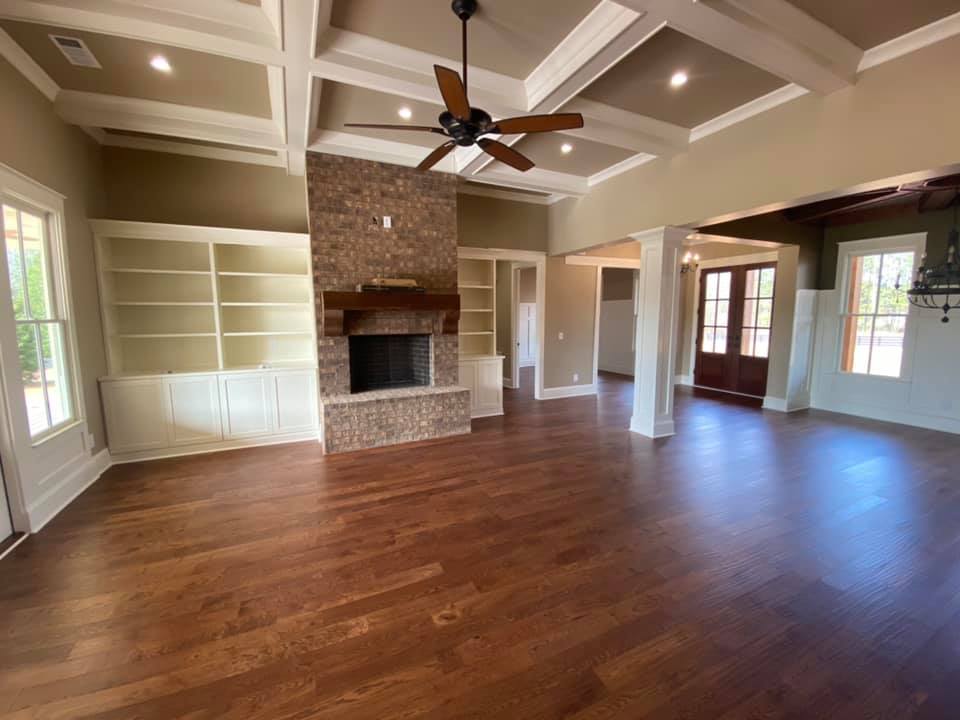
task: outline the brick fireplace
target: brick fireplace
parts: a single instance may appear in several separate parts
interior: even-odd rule
[[[335,453],[470,432],[469,391],[457,385],[459,297],[456,293],[457,259],[456,178],[442,173],[422,173],[406,167],[316,153],[307,153],[307,184],[318,325],[319,381],[322,443],[326,452]],[[416,279],[427,293],[356,293],[357,285],[378,277]],[[390,380],[390,352],[403,344],[402,338],[419,338],[411,349],[414,367],[408,379],[405,368],[393,367],[398,375]],[[387,379],[374,388],[367,382],[357,382],[352,374],[369,370]],[[381,217],[392,216],[392,228],[383,228]],[[362,369],[359,365],[358,352],[365,352]]]

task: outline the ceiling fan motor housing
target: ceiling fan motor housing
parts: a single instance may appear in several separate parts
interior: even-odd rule
[[[461,20],[466,21],[470,19],[476,11],[478,7],[478,3],[477,0],[453,0],[451,7],[453,11]]]
[[[493,124],[492,117],[482,109],[471,107],[469,119],[462,121],[448,111],[442,112],[438,119],[440,124],[455,141],[458,145],[467,147],[475,144],[480,135],[486,133]]]

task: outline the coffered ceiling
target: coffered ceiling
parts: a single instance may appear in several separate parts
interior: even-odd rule
[[[48,96],[63,120],[81,127],[103,144],[286,167],[291,174],[303,174],[305,151],[328,152],[413,166],[444,140],[438,134],[346,128],[348,122],[434,125],[442,107],[432,70],[434,64],[460,69],[460,24],[445,0],[120,0],[86,3],[75,0],[1,0],[0,5],[0,53]],[[470,101],[498,118],[562,110],[583,113],[586,127],[579,131],[501,138],[537,163],[527,174],[505,167],[473,147],[457,149],[435,168],[463,176],[466,191],[501,193],[507,187],[516,199],[540,203],[589,193],[592,186],[653,159],[682,155],[691,143],[807,93],[826,95],[852,87],[862,71],[960,32],[960,0],[563,0],[480,0],[480,10],[470,23]],[[52,33],[81,39],[98,59],[99,69],[71,65],[50,38]],[[150,66],[158,56],[170,65],[167,73]],[[670,83],[679,71],[687,75],[685,84]]]

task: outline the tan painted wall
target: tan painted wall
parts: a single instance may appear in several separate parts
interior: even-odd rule
[[[106,217],[126,220],[307,233],[306,185],[303,177],[288,176],[285,169],[178,155],[110,147],[103,149],[107,200]]]
[[[512,339],[512,318],[511,297],[512,263],[505,261],[496,261],[496,342],[497,352],[504,356],[503,369],[503,377],[512,378],[512,371],[515,354]]]
[[[544,388],[563,387],[576,384],[587,385],[592,384],[594,371],[593,363],[595,307],[597,287],[596,278],[596,268],[592,267],[566,265],[563,258],[555,257],[547,260],[546,280]],[[579,380],[574,382],[573,373],[579,373]],[[564,332],[564,341],[557,338],[560,332]]]
[[[512,249],[538,251],[546,251],[548,239],[548,206],[465,194],[459,194],[458,199],[458,244],[467,247]]]
[[[960,136],[955,125],[960,113],[960,92],[955,92],[957,59],[960,55],[960,37],[955,37],[862,73],[855,86],[824,97],[809,94],[695,143],[683,154],[650,162],[593,188],[587,197],[562,201],[550,207],[550,252],[557,254],[612,241],[635,232],[666,225],[693,226],[778,203],[794,203],[799,199],[907,173],[924,172],[960,163]]]
[[[602,271],[603,276],[602,283],[602,301],[608,301],[629,300],[633,299],[634,279],[635,271],[631,269],[619,268],[604,268]]]
[[[65,229],[80,362],[79,374],[85,398],[85,412],[90,432],[95,436],[97,452],[106,445],[97,381],[107,371],[101,327],[92,235],[87,219],[102,214],[103,205],[101,156],[99,146],[80,130],[65,124],[54,113],[52,104],[6,61],[0,60],[0,161],[38,182],[65,196]]]

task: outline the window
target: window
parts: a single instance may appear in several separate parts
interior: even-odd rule
[[[740,355],[768,359],[772,319],[775,278],[776,271],[774,267],[748,269],[745,274],[744,304]]]
[[[842,318],[843,333],[840,369],[844,372],[900,378],[909,303],[905,291],[913,275],[914,251],[896,250],[848,256]],[[896,286],[902,282],[904,289],[898,290]]]
[[[72,421],[74,414],[67,359],[65,322],[52,271],[48,217],[46,213],[5,203],[2,207],[7,269],[16,333],[21,377],[31,438],[38,438]]]
[[[730,299],[732,275],[730,271],[705,273],[705,282],[703,334],[701,348],[702,352],[710,353],[723,354],[727,353],[727,339],[730,310]]]

